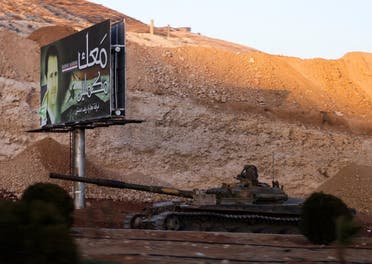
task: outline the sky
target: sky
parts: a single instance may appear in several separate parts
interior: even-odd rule
[[[357,51],[372,52],[372,0],[367,0],[88,0],[92,2],[98,3],[148,24],[153,18],[156,26],[191,27],[192,32],[240,44],[273,54],[306,58],[314,58],[319,57],[329,59],[336,59],[342,57],[346,52]]]

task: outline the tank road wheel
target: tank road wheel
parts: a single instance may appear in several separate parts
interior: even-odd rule
[[[142,219],[143,215],[141,214],[128,214],[125,219],[124,222],[124,228],[127,229],[142,229],[142,225],[143,225]]]
[[[164,222],[165,228],[167,230],[180,230],[181,226],[181,222],[178,216],[174,215],[171,215],[167,216]]]

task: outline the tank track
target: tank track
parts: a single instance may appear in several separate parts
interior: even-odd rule
[[[159,230],[188,230],[211,231],[225,231],[234,232],[234,231],[266,233],[297,233],[298,226],[300,219],[299,217],[293,217],[271,216],[256,214],[226,214],[210,212],[164,212],[154,216],[152,220],[153,228]]]

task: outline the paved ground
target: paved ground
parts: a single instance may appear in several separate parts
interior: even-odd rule
[[[121,263],[237,263],[338,263],[336,246],[318,246],[310,244],[304,237],[296,235],[278,235],[235,233],[188,232],[110,229],[82,228],[73,228],[74,235],[84,257],[105,260],[117,261]],[[372,238],[363,237],[357,239],[354,245],[346,249],[345,254],[348,263],[372,263]]]

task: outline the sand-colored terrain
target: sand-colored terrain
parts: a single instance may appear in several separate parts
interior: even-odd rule
[[[127,114],[129,118],[145,119],[146,123],[87,130],[87,175],[104,177],[153,184],[169,185],[186,189],[213,187],[233,180],[245,164],[254,164],[258,167],[262,180],[270,182],[273,176],[281,182],[291,196],[305,196],[318,188],[339,195],[354,207],[368,214],[372,212],[372,191],[365,186],[371,182],[372,172],[372,53],[352,52],[336,60],[294,58],[262,53],[258,47],[251,48],[172,28],[168,38],[163,29],[157,28],[154,35],[149,35],[146,24],[125,15],[85,1],[7,0],[0,2],[0,115],[0,188],[19,194],[30,184],[37,181],[49,181],[47,176],[50,171],[69,173],[69,134],[31,134],[24,131],[38,127],[37,109],[39,104],[39,50],[40,46],[108,18],[115,20],[127,19]],[[88,196],[103,198],[138,199],[143,198],[140,194],[88,187]],[[148,201],[152,196],[144,196]]]

